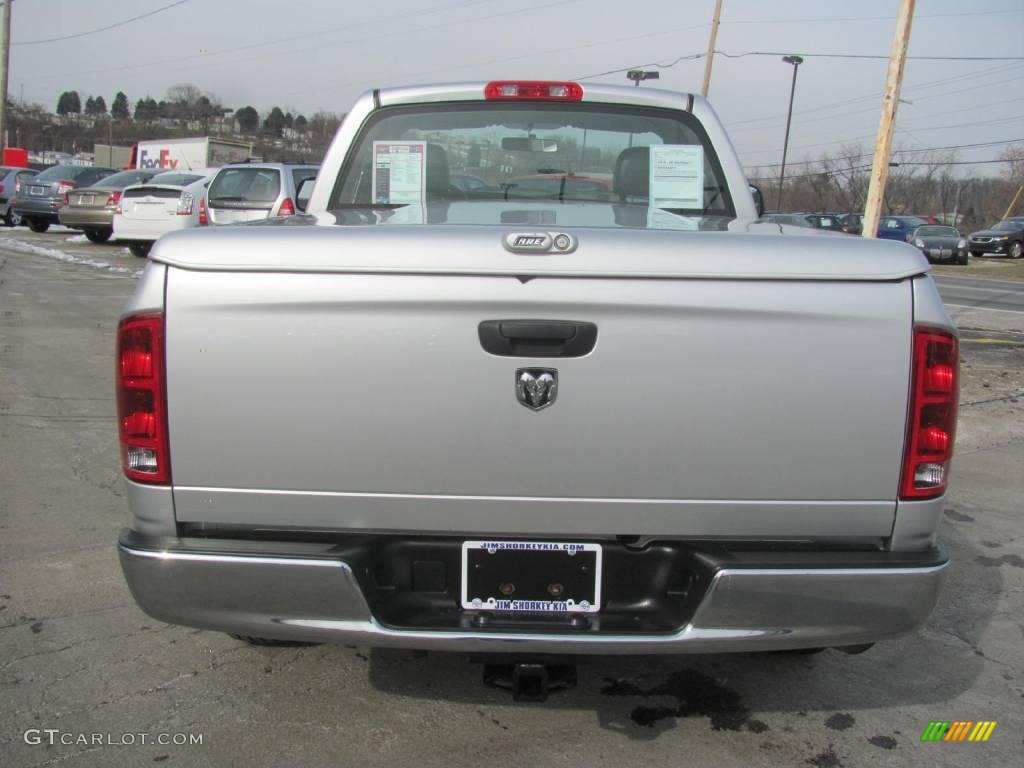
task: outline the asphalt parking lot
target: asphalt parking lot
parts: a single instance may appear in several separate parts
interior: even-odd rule
[[[941,534],[953,560],[939,606],[923,631],[852,657],[832,650],[816,656],[760,654],[594,660],[580,667],[580,685],[541,704],[514,704],[507,693],[482,686],[480,669],[459,656],[372,652],[356,647],[254,648],[220,634],[159,624],[135,607],[121,576],[115,549],[116,533],[128,521],[117,458],[112,379],[115,320],[143,263],[115,243],[97,247],[64,230],[38,235],[21,229],[0,231],[0,764],[6,766],[270,765],[291,766],[633,766],[946,766],[1019,764],[1024,738],[1024,542],[1020,512],[1024,475],[1024,313],[963,306],[951,313],[964,329],[964,385],[952,499]],[[998,721],[987,743],[921,743],[921,733],[934,720]],[[202,744],[142,744],[163,734],[201,736]]]

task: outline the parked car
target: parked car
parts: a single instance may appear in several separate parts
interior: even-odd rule
[[[876,238],[909,242],[915,230],[919,227],[928,224],[926,220],[917,217],[905,216],[884,216],[880,219]]]
[[[968,263],[968,249],[967,241],[955,227],[940,225],[926,225],[917,228],[912,234],[911,243],[921,251],[929,261],[933,263],[946,262],[963,265]]]
[[[58,217],[61,224],[70,228],[81,230],[92,243],[105,243],[113,233],[113,218],[124,188],[146,181],[155,175],[157,171],[140,169],[124,171],[108,176],[91,186],[77,189],[67,194],[68,203],[59,209]]]
[[[153,242],[167,232],[209,224],[205,203],[206,187],[219,169],[198,169],[194,171],[167,171],[154,175],[144,184],[126,187],[121,194],[121,198],[113,217],[113,232],[118,241],[126,243],[133,255],[142,258],[148,255]]]
[[[449,183],[458,190],[468,193],[477,193],[489,191],[493,191],[494,188],[478,177],[466,174],[452,174],[449,178]]]
[[[847,213],[840,215],[840,227],[841,231],[848,234],[859,235],[862,233],[862,229],[863,215],[859,213]]]
[[[295,201],[297,188],[305,179],[316,178],[319,166],[314,164],[270,163],[248,163],[223,166],[219,169],[209,186],[207,198],[209,223],[214,225],[229,224],[294,215],[296,211]]]
[[[813,227],[829,231],[842,232],[842,225],[841,214],[835,213],[812,213],[801,214]]]
[[[770,222],[785,225],[809,228],[814,228],[814,224],[805,216],[801,214],[787,213],[766,213],[761,216],[761,221]]]
[[[22,167],[0,166],[0,219],[7,227],[16,227],[20,219],[13,209],[13,201],[22,184],[36,176],[38,171]]]
[[[837,647],[854,652],[922,626],[934,606],[949,558],[938,536],[955,442],[959,363],[957,334],[922,256],[904,244],[821,233],[787,238],[760,224],[742,167],[713,109],[700,95],[602,84],[499,81],[370,90],[349,110],[301,217],[168,234],[158,241],[118,324],[116,372],[120,454],[133,521],[118,539],[121,563],[134,600],[155,620],[231,633],[249,642],[306,641],[521,656],[515,676],[543,689],[535,655],[742,652]],[[496,186],[530,163],[574,161],[588,130],[601,135],[601,161],[612,177],[612,200],[474,199],[450,188],[449,173],[461,173],[466,140],[490,135],[517,160],[487,168]],[[507,221],[534,212],[558,215],[517,227]],[[647,226],[620,224],[621,210],[634,210]],[[533,129],[559,138],[534,151]],[[443,208],[444,222],[404,214]],[[399,164],[377,163],[385,146]],[[712,218],[716,234],[697,230]]]
[[[611,175],[560,173],[540,173],[510,178],[500,185],[505,199],[561,199],[609,201],[617,199],[613,189]]]
[[[27,183],[23,183],[14,201],[14,211],[33,232],[45,232],[51,224],[59,224],[59,211],[66,203],[66,196],[73,189],[90,186],[107,177],[117,173],[116,169],[98,166],[57,165],[39,173]]]
[[[969,234],[969,250],[972,255],[979,256],[985,253],[1002,254],[1007,255],[1011,258],[1018,259],[1024,256],[1024,217],[1012,217],[999,222],[989,229],[982,230]]]

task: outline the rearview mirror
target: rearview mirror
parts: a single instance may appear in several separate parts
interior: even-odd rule
[[[541,139],[530,137],[504,137],[501,142],[502,149],[508,151],[522,151],[554,153],[558,151],[558,145],[557,141],[550,139]]]
[[[314,188],[316,179],[313,176],[302,180],[299,185],[296,192],[296,199],[295,203],[297,211],[305,212]]]

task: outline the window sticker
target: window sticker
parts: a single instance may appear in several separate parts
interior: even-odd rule
[[[699,145],[651,145],[650,150],[650,176],[649,180],[650,196],[650,208],[665,208],[700,209],[704,208],[704,166],[703,147]]]
[[[425,198],[425,168],[426,142],[418,141],[373,141],[373,158],[372,199],[375,204],[403,204],[422,203]]]
[[[680,216],[676,214],[657,208],[648,208],[647,217],[647,229],[664,229],[694,231],[699,230],[700,226],[701,218],[697,217]]]

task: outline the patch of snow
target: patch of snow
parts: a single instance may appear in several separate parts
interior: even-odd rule
[[[41,246],[12,238],[4,238],[1,242],[4,247],[17,252],[47,257],[67,263],[77,264],[110,271],[116,273],[141,275],[142,271],[93,259],[79,257],[65,251]]]
[[[84,235],[78,235],[66,238],[66,242],[73,243],[84,243],[88,242],[88,238]]]

